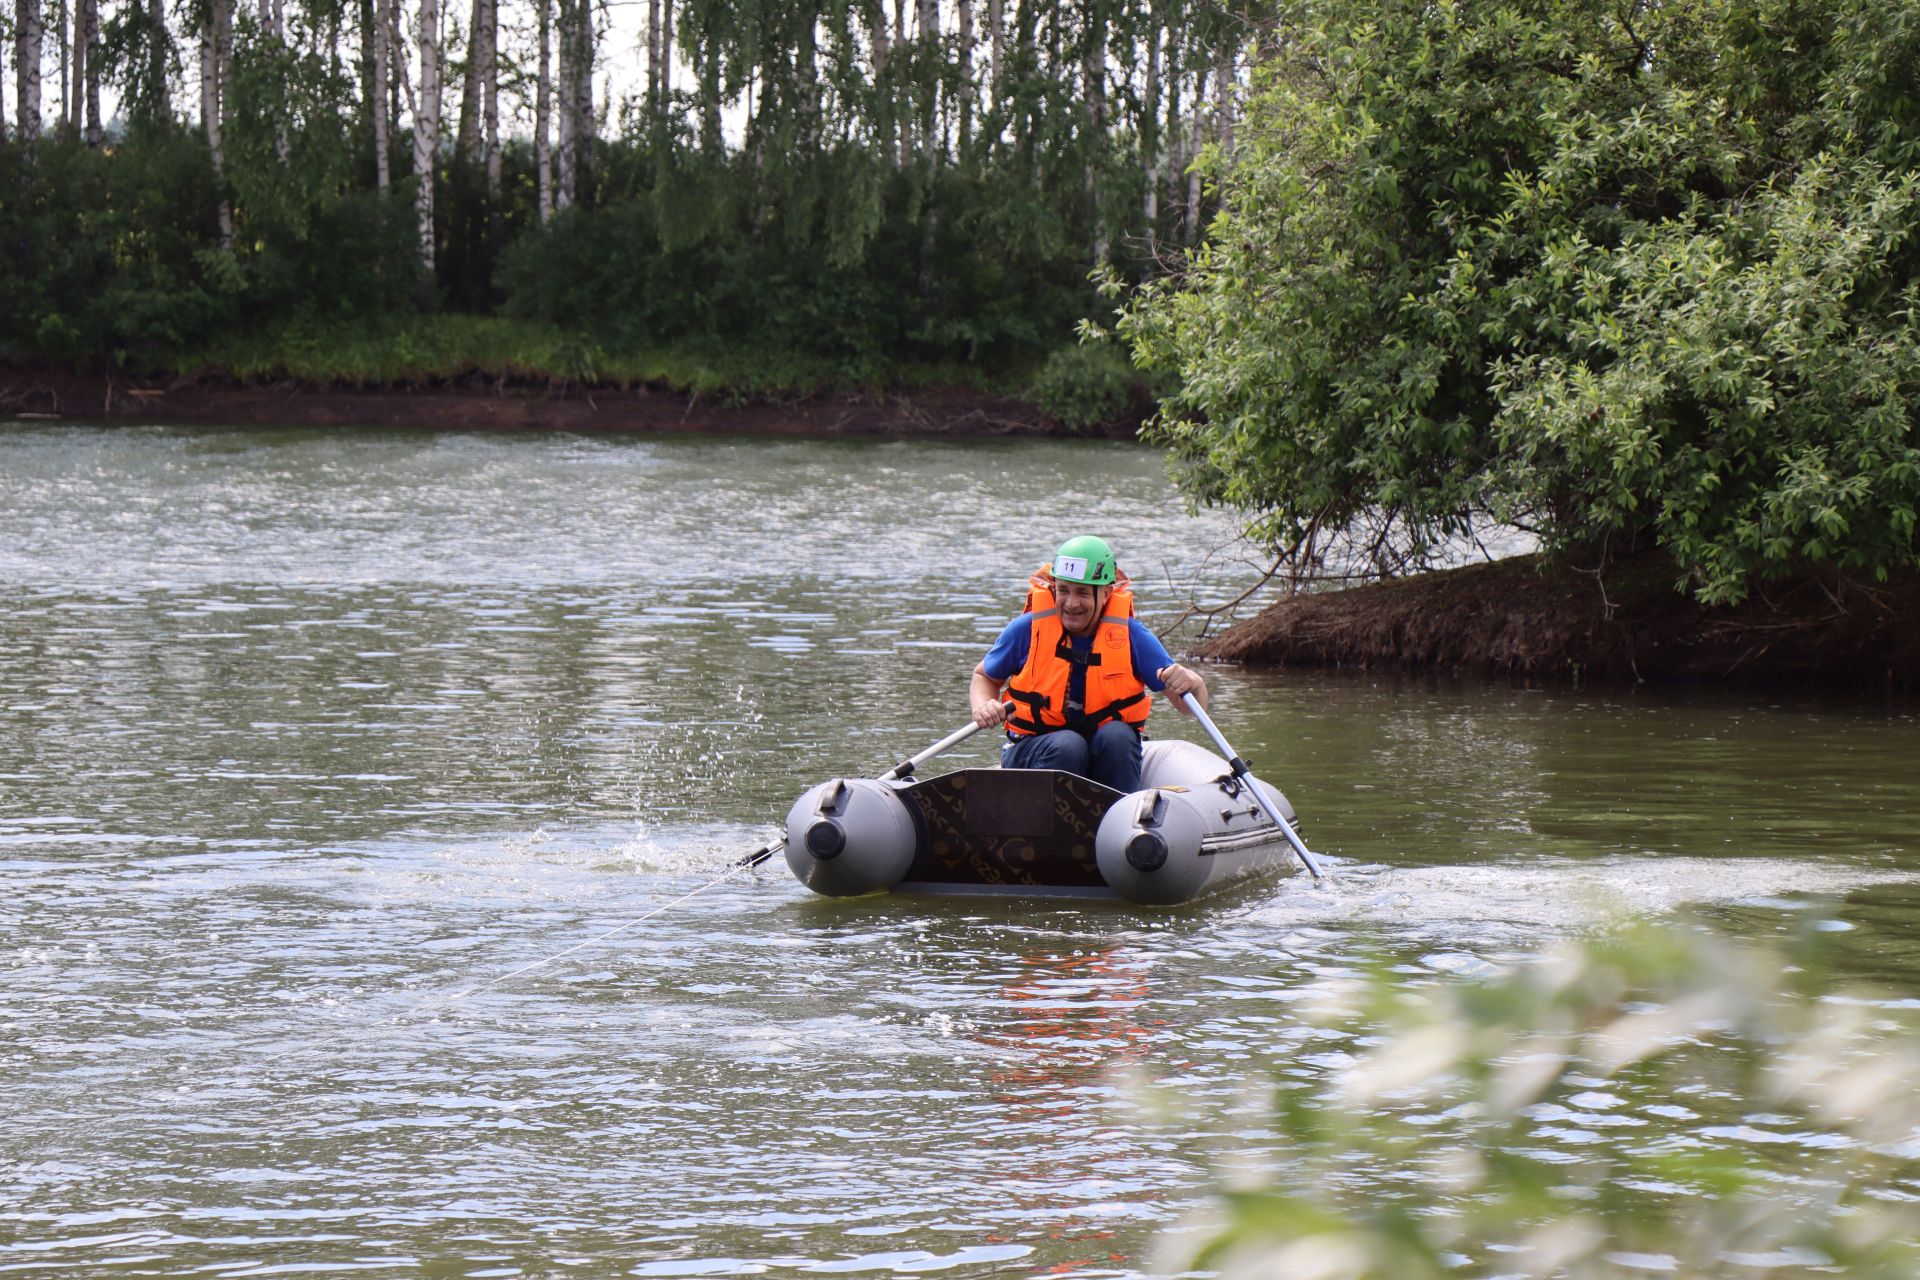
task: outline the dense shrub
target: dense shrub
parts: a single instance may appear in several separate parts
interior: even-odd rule
[[[1110,343],[1098,342],[1063,347],[1048,358],[1034,379],[1028,394],[1047,414],[1068,427],[1082,429],[1115,419],[1125,408],[1139,384],[1124,351]]]
[[[1194,498],[1244,508],[1256,533],[1286,551],[1362,521],[1388,525],[1419,558],[1488,516],[1533,528],[1551,551],[1603,565],[1610,551],[1655,543],[1671,552],[1702,599],[1737,600],[1764,576],[1820,565],[1870,578],[1914,565],[1920,465],[1914,405],[1920,404],[1920,113],[1914,110],[1920,27],[1904,0],[1827,0],[1720,7],[1621,7],[1598,0],[1523,6],[1298,0],[1284,5],[1275,56],[1259,70],[1234,157],[1214,157],[1224,208],[1184,275],[1141,290],[1121,326],[1143,367],[1179,377],[1157,423]]]

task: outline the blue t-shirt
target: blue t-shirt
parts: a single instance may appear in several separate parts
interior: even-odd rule
[[[1031,633],[1031,615],[1023,614],[1008,623],[980,665],[984,673],[993,680],[1004,682],[1024,668],[1029,653]],[[1129,619],[1129,638],[1133,673],[1150,691],[1159,692],[1165,688],[1157,673],[1173,661],[1161,643],[1137,616]],[[1091,651],[1093,636],[1068,636],[1072,648],[1081,652]],[[1085,668],[1077,666],[1073,677],[1083,682]]]

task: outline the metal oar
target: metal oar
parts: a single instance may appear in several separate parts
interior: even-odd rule
[[[970,723],[913,756],[897,764],[878,777],[877,781],[890,782],[910,776],[919,765],[968,739],[983,727],[976,723]],[[735,866],[758,866],[785,848],[786,838],[784,834],[779,839],[738,861]]]
[[[1248,764],[1234,750],[1194,696],[1189,693],[1182,695],[1184,703],[1205,729],[1221,753],[1229,759],[1233,775],[1245,781],[1257,804],[1280,829],[1306,868],[1317,882],[1324,880],[1324,872],[1293,827],[1271,802],[1253,778]]]

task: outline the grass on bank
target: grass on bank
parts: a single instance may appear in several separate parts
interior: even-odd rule
[[[1141,381],[1122,351],[1111,343],[1066,344],[1045,359],[999,368],[953,362],[832,358],[708,341],[682,341],[649,348],[622,347],[542,322],[491,316],[441,314],[339,326],[303,321],[229,335],[140,371],[170,376],[217,375],[255,383],[290,379],[315,386],[390,387],[473,379],[574,388],[658,387],[740,403],[829,394],[963,390],[1025,399],[1067,427],[1078,430],[1122,418],[1141,403]]]
[[[649,348],[621,347],[541,322],[501,317],[443,314],[340,327],[304,322],[226,336],[168,362],[162,372],[178,375],[215,373],[246,381],[298,380],[306,383],[360,387],[414,384],[474,377],[523,383],[605,387],[664,386],[677,391],[750,399],[864,390],[957,387],[986,391],[997,385],[1024,386],[1023,377],[1004,383],[986,370],[957,363],[845,360],[706,342],[677,342]]]

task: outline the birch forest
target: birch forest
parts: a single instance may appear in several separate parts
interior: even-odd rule
[[[1236,94],[1264,37],[1258,10],[1168,0],[787,0],[125,0],[13,0],[4,18],[8,92],[0,95],[0,359],[124,365],[181,360],[230,332],[351,328],[374,316],[491,316],[552,325],[607,349],[696,340],[807,354],[859,376],[882,361],[950,361],[985,367],[1030,361],[1066,344],[1098,303],[1088,276],[1099,267],[1145,279],[1195,245],[1206,223],[1205,162],[1232,147]]]

